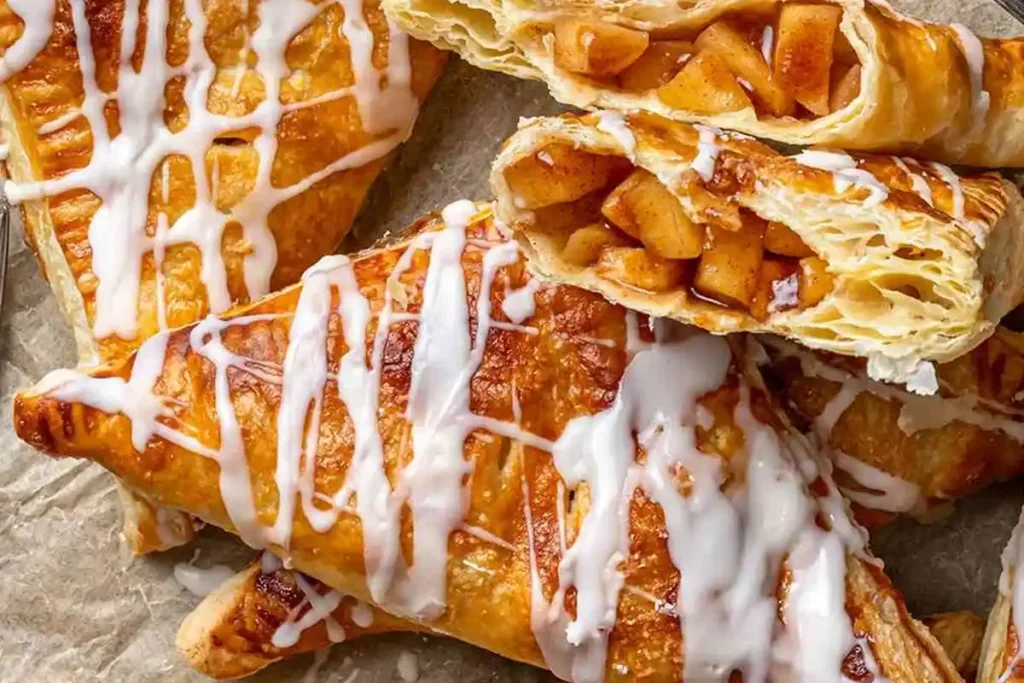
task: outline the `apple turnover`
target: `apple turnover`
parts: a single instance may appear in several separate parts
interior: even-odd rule
[[[993,336],[967,354],[936,367],[940,393],[924,397],[867,378],[862,360],[811,351],[776,337],[760,337],[761,368],[767,384],[780,399],[799,414],[798,424],[817,435],[833,458],[836,484],[853,505],[858,521],[874,527],[898,513],[924,514],[932,507],[969,495],[992,483],[1007,480],[1024,471],[1024,336],[1001,326]]]
[[[1024,564],[1024,511],[1002,555],[1003,569],[999,584],[997,598],[989,617],[982,646],[977,683],[1024,683],[1024,652],[1021,640],[1024,629],[1024,571],[1020,571]]]
[[[369,187],[391,154],[410,134],[419,106],[444,66],[444,53],[407,37],[389,24],[376,0],[310,3],[298,0],[241,3],[225,0],[207,2],[43,0],[37,3],[0,2],[0,132],[7,175],[6,196],[21,207],[26,236],[74,332],[81,362],[90,363],[127,354],[155,332],[192,322],[296,281],[307,266],[335,250],[349,229]],[[194,532],[191,520],[124,491],[125,538],[136,553],[162,549],[187,541]]]
[[[927,629],[911,616],[867,549],[815,448],[776,412],[751,360],[724,339],[669,321],[648,321],[584,290],[531,280],[515,242],[506,241],[485,207],[462,201],[451,205],[393,247],[323,260],[296,286],[228,314],[152,337],[130,358],[85,371],[57,371],[15,398],[14,419],[19,436],[52,456],[93,459],[157,500],[239,534],[336,590],[513,659],[547,667],[565,680],[764,680],[771,677],[838,682],[849,672],[901,682],[960,680],[951,662]]]
[[[1021,120],[1024,67],[1020,39],[999,40],[979,38],[960,23],[949,26],[923,23],[894,11],[886,2],[862,0],[794,1],[770,0],[698,0],[687,2],[549,3],[526,0],[383,0],[387,11],[411,34],[457,53],[480,67],[545,82],[556,99],[571,105],[633,112],[644,111],[683,121],[701,122],[791,144],[832,146],[858,150],[909,153],[950,163],[1018,167],[1024,165],[1024,125]]]
[[[891,157],[853,157],[844,153],[812,150],[788,157],[746,136],[644,115],[601,113],[524,120],[495,162],[491,178],[499,218],[518,234],[535,272],[548,280],[594,290],[635,310],[676,319],[718,333],[746,330],[778,333],[813,348],[866,357],[872,378],[905,383],[917,392],[930,394],[937,388],[930,360],[945,361],[964,353],[991,334],[1000,318],[1018,302],[1024,282],[1024,214],[1019,190],[993,172],[963,179],[944,166]]]

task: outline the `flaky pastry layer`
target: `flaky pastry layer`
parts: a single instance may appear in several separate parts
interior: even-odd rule
[[[534,271],[544,279],[594,290],[635,310],[684,321],[717,333],[745,330],[778,333],[813,348],[869,358],[872,377],[893,381],[913,381],[922,371],[920,360],[949,360],[968,351],[992,333],[998,320],[1018,302],[1024,281],[1024,210],[1019,190],[993,173],[967,178],[918,166],[910,173],[905,161],[884,157],[855,158],[831,152],[806,152],[790,158],[746,137],[640,115],[598,114],[524,120],[494,163],[491,179],[499,217],[518,233]],[[695,292],[690,268],[701,260],[680,261],[681,280],[660,291],[645,290],[598,265],[571,264],[562,253],[570,232],[592,218],[576,219],[586,199],[537,209],[521,199],[510,179],[528,160],[551,177],[533,171],[538,196],[557,178],[573,180],[578,167],[559,165],[559,157],[544,153],[553,147],[617,159],[654,176],[678,200],[687,221],[708,232],[704,254],[715,249],[712,233],[724,225],[732,213],[759,222],[779,222],[796,234],[816,257],[824,261],[834,285],[818,302],[807,307],[772,307],[762,320],[741,307],[721,305]],[[931,199],[921,197],[916,181],[927,183]],[[515,179],[529,186],[531,174],[522,170]],[[607,193],[612,188],[606,184],[592,194]]]
[[[624,28],[651,41],[692,41],[702,30],[721,19],[744,27],[771,24],[773,15],[790,3],[756,0],[698,0],[681,4],[670,0],[633,0],[605,3],[582,1],[552,3],[493,0],[384,0],[385,7],[410,34],[453,51],[480,67],[545,82],[558,100],[578,107],[650,112],[678,120],[701,122],[791,144],[909,153],[925,158],[983,166],[1019,166],[1024,164],[1024,43],[1019,39],[979,39],[961,25],[947,26],[923,23],[892,10],[886,3],[863,0],[829,0],[827,4],[843,11],[836,32],[845,38],[847,50],[860,65],[859,91],[849,103],[824,115],[811,118],[762,116],[751,106],[714,113],[672,104],[652,90],[632,91],[619,82],[568,70],[558,59],[555,29],[560,22],[579,21]],[[752,48],[765,52],[768,72],[773,65],[771,37],[766,44],[758,31]],[[793,60],[820,61],[822,56],[813,52],[794,55]],[[742,85],[748,93],[758,90],[758,83]],[[708,81],[694,87],[710,88]]]

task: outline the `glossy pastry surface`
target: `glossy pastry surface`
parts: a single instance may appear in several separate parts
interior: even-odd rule
[[[443,67],[444,55],[429,45],[412,41],[388,24],[377,1],[313,4],[299,0],[182,2],[159,0],[149,3],[61,0],[54,2],[0,4],[0,51],[3,55],[0,110],[9,176],[5,194],[22,207],[28,238],[75,332],[82,361],[93,362],[126,353],[158,330],[186,324],[296,281],[306,267],[335,249],[349,229],[368,188],[390,154],[410,133],[419,105]]]
[[[1024,44],[1020,39],[998,40],[979,38],[964,26],[927,24],[901,14],[884,2],[849,0],[810,2],[767,0],[648,0],[644,2],[537,2],[533,0],[383,0],[386,8],[405,30],[440,47],[453,50],[480,67],[545,82],[557,100],[580,107],[649,112],[678,120],[706,123],[792,144],[915,154],[927,159],[989,167],[1024,165],[1024,124],[1021,117],[1024,88]]]
[[[307,266],[335,250],[350,228],[368,189],[394,149],[409,136],[419,107],[444,65],[444,55],[429,45],[408,39],[387,22],[377,2],[310,3],[300,0],[183,2],[156,0],[151,2],[48,0],[38,3],[0,3],[0,133],[7,174],[6,197],[20,203],[26,236],[75,334],[81,362],[92,363],[128,353],[157,331],[186,324],[296,281]],[[117,485],[124,504],[124,535],[133,553],[142,554],[186,543],[195,534],[190,518],[161,508]]]
[[[840,489],[858,507],[857,518],[871,527],[885,521],[895,513],[925,514],[929,508],[969,495],[993,483],[1007,480],[1024,472],[1024,341],[1021,334],[1000,326],[992,337],[969,353],[936,367],[940,393],[923,397],[867,378],[863,360],[811,351],[775,337],[760,337],[765,353],[761,370],[776,396],[799,413],[808,432],[815,432],[830,448]]]
[[[751,362],[724,340],[671,323],[654,325],[586,291],[531,281],[514,242],[505,241],[484,208],[458,201],[393,248],[326,260],[308,273],[302,284],[233,314],[154,337],[130,360],[86,373],[59,371],[15,400],[18,435],[51,454],[93,458],[162,503],[186,510],[290,559],[294,566],[332,587],[459,638],[578,681],[728,678],[733,671],[752,681],[796,671],[815,680],[839,680],[844,670],[871,672],[894,681],[956,681],[957,672],[926,629],[910,617],[899,596],[864,551],[862,534],[848,520],[845,505],[807,442],[776,414]]]
[[[747,137],[707,127],[668,122],[651,116],[605,113],[524,120],[494,164],[491,179],[499,217],[521,237],[533,270],[545,279],[591,289],[636,310],[688,322],[718,333],[746,330],[774,332],[814,348],[867,357],[872,377],[905,383],[924,394],[935,390],[934,368],[922,361],[952,359],[990,336],[998,320],[1017,303],[1024,285],[1024,214],[1019,190],[993,173],[962,179],[946,167],[887,157],[854,158],[843,153],[811,150],[787,157]]]
[[[250,675],[280,659],[372,634],[424,630],[414,622],[394,617],[375,607],[322,585],[317,581],[292,570],[285,569],[276,557],[266,552],[261,559],[233,577],[206,598],[183,622],[177,636],[177,648],[189,664],[202,673],[216,679],[232,679]]]

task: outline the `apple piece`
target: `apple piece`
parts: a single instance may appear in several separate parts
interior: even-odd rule
[[[596,22],[577,19],[561,19],[554,22],[554,61],[556,66],[570,72],[599,78],[614,76],[641,57],[650,42],[647,33],[604,22]]]
[[[708,229],[708,242],[700,259],[694,282],[694,288],[703,295],[725,304],[739,306],[746,309],[751,305],[758,283],[758,276],[763,260],[762,232],[760,228],[750,225],[739,231],[732,231],[713,226]]]
[[[717,114],[742,110],[752,106],[750,98],[740,85],[724,60],[715,54],[711,53],[707,54],[702,53],[690,59],[672,79],[657,90],[657,95],[662,102],[676,109],[688,111],[698,114]]]
[[[797,258],[811,256],[815,254],[792,229],[782,223],[771,221],[767,225],[764,244],[766,250],[775,254]]]
[[[596,154],[577,149],[569,144],[550,144],[532,155],[516,162],[504,170],[504,176],[513,194],[517,208],[532,209],[562,203],[574,201],[595,190],[604,187],[608,184],[613,173],[623,162],[618,157]]]
[[[610,247],[602,250],[597,265],[597,272],[603,277],[638,289],[656,292],[665,292],[678,287],[683,283],[686,272],[686,265],[683,261],[663,259],[652,254],[642,247]]]
[[[644,53],[618,75],[619,84],[624,90],[637,92],[656,88],[671,80],[695,51],[693,44],[687,41],[653,41]]]
[[[817,304],[822,300],[832,291],[834,284],[834,278],[827,268],[827,262],[818,257],[808,257],[800,260],[799,287],[799,304],[802,309],[811,307]]]
[[[771,115],[778,117],[792,115],[795,111],[794,99],[774,80],[772,72],[758,48],[746,40],[742,34],[725,21],[719,21],[706,28],[696,39],[695,44],[700,52],[710,51],[721,57],[735,77],[740,78],[749,83],[755,97]]]

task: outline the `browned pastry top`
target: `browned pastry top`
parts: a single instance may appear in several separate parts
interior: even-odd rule
[[[15,401],[18,435],[52,454],[91,457],[164,504],[185,509],[289,557],[296,567],[338,589],[402,613],[445,633],[581,681],[695,678],[712,666],[756,678],[765,661],[799,670],[860,671],[898,681],[956,681],[955,671],[931,636],[911,618],[885,576],[868,562],[825,470],[818,471],[807,444],[787,430],[760,386],[723,340],[677,326],[654,326],[588,292],[565,286],[533,288],[514,243],[506,242],[485,212],[459,201],[396,247],[322,262],[297,286],[234,314],[156,336],[131,360],[83,374],[59,372]],[[828,602],[829,621],[842,636],[817,641],[803,627],[806,601],[827,585],[837,599]],[[722,594],[737,590],[735,622],[719,621]],[[685,598],[686,580],[722,587]],[[735,637],[734,628],[752,628],[769,639]]]
[[[51,20],[33,11],[20,18],[7,3],[0,3],[0,48],[5,54],[4,116],[12,199],[22,200],[30,240],[80,336],[93,337],[82,352],[107,359],[129,350],[162,327],[177,326],[291,283],[317,258],[334,250],[347,231],[371,182],[393,149],[408,136],[418,105],[440,73],[445,54],[391,31],[377,2],[351,3],[363,16],[347,21],[342,3],[311,4],[294,0],[253,3],[218,0],[203,4],[175,1],[144,4],[139,17],[135,4],[127,3],[58,1]],[[17,59],[39,31],[43,38],[36,55],[22,66]],[[122,30],[137,19],[135,36]],[[103,264],[93,257],[100,246],[104,252]]]

